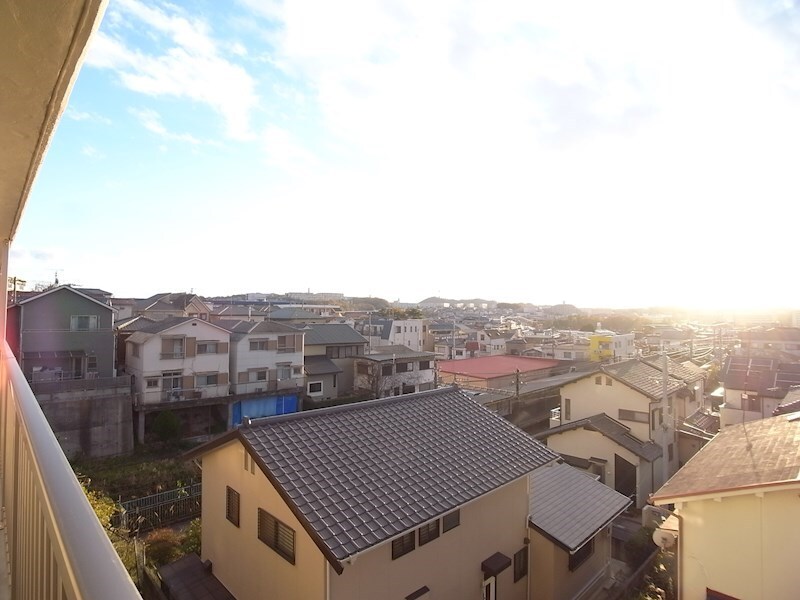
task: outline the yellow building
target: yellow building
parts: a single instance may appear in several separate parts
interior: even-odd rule
[[[743,600],[777,600],[797,598],[800,587],[800,571],[796,566],[795,550],[800,534],[800,412],[725,428],[652,496],[655,505],[674,505],[674,517],[668,520],[678,522],[677,547],[680,598],[687,600],[714,598],[735,598]],[[666,527],[661,539],[670,539]]]

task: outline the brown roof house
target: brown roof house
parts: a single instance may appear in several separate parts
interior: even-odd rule
[[[653,537],[677,551],[679,580],[679,597],[687,600],[713,598],[797,598],[800,587],[800,576],[795,552],[800,534],[800,412],[726,427],[653,495],[652,502],[658,506],[673,505],[675,510]]]
[[[203,461],[202,559],[210,562],[213,573],[238,600],[270,597],[285,600],[372,600],[378,598],[524,600],[529,597],[528,556],[529,475],[557,459],[557,455],[513,425],[479,405],[456,388],[446,388],[253,421],[187,454]]]
[[[604,366],[597,371],[564,385],[561,391],[561,407],[554,412],[550,429],[537,435],[538,439],[544,439],[550,448],[561,454],[572,464],[586,469],[598,475],[601,481],[624,495],[635,499],[637,507],[642,507],[650,494],[679,469],[678,428],[685,405],[694,406],[694,382],[688,383],[680,376],[694,378],[693,372],[684,371],[678,363],[668,362],[666,383],[663,370],[655,366],[655,361],[634,359]]]

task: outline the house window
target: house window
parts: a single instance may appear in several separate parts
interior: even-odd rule
[[[293,366],[292,368],[292,372],[293,376],[300,376],[302,373],[302,367],[300,366]]]
[[[648,423],[648,413],[641,411],[635,411],[622,409],[618,409],[618,419],[621,421],[631,421],[644,423]]]
[[[592,539],[574,553],[569,556],[569,570],[574,571],[592,555],[594,551],[594,539]]]
[[[260,370],[250,371],[249,376],[249,381],[267,381],[268,371],[267,369],[262,369]]]
[[[419,528],[419,545],[421,546],[439,537],[440,533],[439,521],[438,519]]]
[[[403,373],[413,371],[413,363],[397,363],[396,368],[396,372],[399,373]]]
[[[363,363],[359,363],[357,366],[357,373],[361,375],[368,375],[369,372],[368,365]]]
[[[567,398],[564,401],[564,419],[567,420],[571,420],[571,399]]]
[[[414,550],[415,548],[415,532],[412,531],[392,541],[392,559],[394,560]]]
[[[295,531],[285,524],[259,507],[258,512],[258,539],[271,548],[290,563],[295,565]]]
[[[210,342],[198,342],[196,349],[197,354],[217,354],[217,342],[212,341]]]
[[[330,347],[326,347],[326,357],[330,359],[333,359],[340,358],[340,351],[339,347],[336,347],[332,346]]]
[[[384,376],[391,376],[393,373],[391,364],[386,364],[388,365],[383,365],[381,369],[381,374]]]
[[[159,382],[158,378],[147,378],[146,381],[146,387],[149,388],[158,388]]]
[[[613,381],[610,377],[606,376],[605,381],[605,385],[608,386],[612,386]]]
[[[278,337],[277,351],[280,353],[287,353],[295,351],[295,339],[294,335],[283,335]]]
[[[397,334],[401,333],[401,328],[400,326],[396,326],[395,329],[395,333]]]
[[[431,368],[430,365],[430,361],[425,360],[427,361],[420,361],[419,364],[419,369],[420,371],[424,370],[428,370]]]
[[[132,356],[135,357],[139,357],[140,355],[140,351],[139,344],[138,344],[131,342],[132,350]]]
[[[595,379],[595,384],[597,385],[601,385],[602,383],[602,376],[596,376]]]
[[[230,487],[226,485],[226,518],[237,527],[239,527],[240,497],[239,493]]]
[[[528,574],[528,546],[525,546],[514,554],[514,582],[517,582]]]
[[[97,372],[97,355],[88,355],[87,358],[87,365],[86,367],[88,372]]]
[[[322,382],[310,382],[308,385],[308,392],[309,394],[314,393],[321,393],[322,391]]]
[[[181,336],[180,338],[163,338],[162,345],[163,351],[161,355],[161,359],[179,358],[183,358],[184,354],[184,340]]]
[[[210,373],[208,374],[200,374],[196,375],[196,385],[197,387],[217,385],[218,383],[218,373]]]
[[[250,351],[264,351],[268,349],[268,340],[251,340],[250,343]]]
[[[572,357],[572,352],[570,351],[564,351],[563,354],[565,359],[571,359]]]
[[[97,315],[72,315],[70,318],[70,329],[73,331],[96,330],[98,326],[98,319]]]
[[[292,371],[291,365],[287,364],[277,364],[277,380],[284,380],[291,379],[291,375]]]
[[[415,393],[416,389],[415,390],[415,385],[411,384],[403,384],[402,387],[402,393],[404,394],[408,394]]]
[[[460,525],[460,510],[457,509],[445,515],[442,519],[442,532],[446,532]]]
[[[674,459],[674,444],[670,443],[669,445],[668,443],[668,459],[671,463]]]

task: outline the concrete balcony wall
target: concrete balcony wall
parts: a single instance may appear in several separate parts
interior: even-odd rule
[[[0,597],[46,600],[111,598],[125,600],[141,598],[86,498],[55,436],[8,346],[4,343],[0,352],[0,461],[2,468],[2,503],[7,544],[7,560],[0,560],[0,568],[9,585],[0,590]]]

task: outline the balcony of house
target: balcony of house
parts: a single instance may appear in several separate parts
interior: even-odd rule
[[[2,506],[0,534],[0,598],[71,599],[93,599],[97,598],[136,599],[141,598],[86,498],[29,385],[7,345],[0,347],[0,385],[3,409],[0,413],[0,454]]]
[[[552,428],[560,426],[562,424],[561,417],[561,409],[562,408],[558,407],[551,410],[550,412],[549,427]]]

